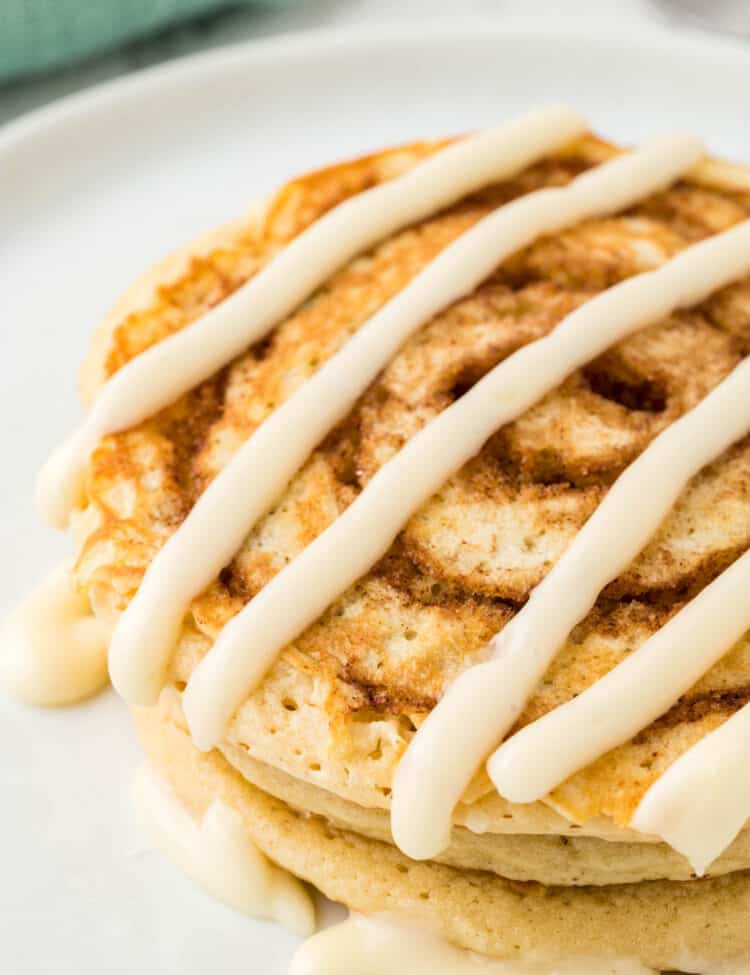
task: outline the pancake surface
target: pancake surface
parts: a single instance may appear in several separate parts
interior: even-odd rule
[[[385,558],[293,643],[235,716],[213,766],[221,782],[239,772],[270,816],[312,813],[321,830],[353,838],[352,869],[358,870],[390,840],[387,815],[394,770],[412,735],[452,680],[477,658],[489,637],[506,625],[565,549],[619,474],[658,434],[702,399],[750,352],[750,282],[746,279],[622,342],[503,429],[413,517]],[[616,217],[590,221],[539,241],[499,267],[475,292],[438,315],[402,348],[341,424],[314,453],[217,580],[191,605],[162,700],[146,738],[161,765],[169,769],[172,745],[187,766],[199,761],[186,750],[178,693],[223,626],[279,571],[336,518],[401,446],[505,357],[554,328],[568,313],[607,287],[668,260],[681,249],[750,217],[750,176],[735,172],[731,186],[685,181]],[[151,560],[207,486],[251,433],[441,250],[499,205],[537,188],[563,185],[615,150],[588,137],[569,149],[390,238],[346,266],[269,336],[207,382],[145,424],[102,441],[89,468],[86,509],[76,518],[77,578],[98,614],[112,619],[128,604]],[[539,881],[556,898],[575,898],[584,916],[596,885],[616,903],[635,905],[626,932],[661,899],[655,923],[666,927],[683,897],[696,904],[695,915],[736,890],[746,900],[744,869],[750,868],[750,832],[746,831],[714,866],[708,884],[693,882],[687,861],[664,845],[625,828],[643,793],[676,758],[750,700],[750,644],[746,637],[669,711],[641,734],[565,782],[546,802],[517,807],[499,798],[482,772],[457,810],[453,844],[439,863],[423,867],[439,887],[472,870],[466,887],[486,889],[487,909],[510,910],[507,892],[519,881]],[[750,545],[750,437],[694,478],[652,542],[575,630],[520,718],[519,727],[571,699],[625,658]],[[131,358],[208,311],[263,267],[287,242],[338,201],[400,173],[438,147],[436,143],[389,151],[301,178],[236,223],[198,242],[147,275],[118,305],[96,337],[82,377],[87,398]],[[300,869],[293,853],[290,867],[362,910],[383,908],[360,903],[344,878],[326,888],[326,869]],[[462,944],[503,954],[509,949],[503,938],[480,942],[474,920],[448,934]],[[750,947],[733,936],[712,946],[712,956],[729,957]],[[460,896],[451,908],[473,918],[470,897]],[[666,949],[643,956],[659,964],[675,961]]]

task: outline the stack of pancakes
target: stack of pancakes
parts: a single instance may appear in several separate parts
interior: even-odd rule
[[[191,606],[160,704],[134,714],[148,754],[196,815],[219,797],[241,813],[250,836],[274,860],[359,912],[399,911],[425,919],[455,943],[495,956],[559,960],[581,955],[633,956],[654,967],[707,971],[712,963],[750,954],[750,832],[743,832],[703,879],[694,879],[687,861],[663,843],[627,829],[644,792],[676,758],[750,700],[750,641],[743,640],[658,722],[562,784],[544,803],[516,806],[501,799],[481,772],[456,811],[451,847],[436,861],[412,862],[392,844],[388,810],[395,767],[414,733],[450,683],[517,612],[627,465],[664,429],[696,404],[750,352],[750,279],[623,341],[502,430],[412,518],[386,557],[290,646],[236,714],[219,749],[205,756],[189,740],[179,694],[221,629],[271,578],[336,518],[405,442],[511,352],[551,331],[568,312],[619,280],[660,265],[679,250],[750,217],[750,173],[709,165],[700,180],[684,181],[616,217],[589,221],[539,241],[501,266],[473,293],[436,317],[402,348],[341,425],[317,449],[217,580]],[[75,572],[97,615],[115,619],[133,596],[150,561],[212,479],[251,433],[445,246],[500,204],[543,186],[560,186],[617,150],[589,136],[537,165],[391,237],[341,270],[266,339],[151,421],[101,441],[89,468],[86,508],[74,518],[79,555]],[[518,728],[580,693],[634,650],[750,545],[750,438],[697,476],[638,561],[605,590],[591,614],[577,627],[524,711]],[[436,142],[389,151],[299,178],[238,222],[206,237],[150,272],[127,293],[96,336],[81,378],[88,400],[106,379],[140,352],[199,317],[243,284],[309,223],[347,197],[400,174],[440,146]]]

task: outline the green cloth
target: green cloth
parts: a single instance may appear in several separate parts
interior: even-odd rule
[[[0,0],[0,81],[26,76],[64,66],[96,53],[114,49],[125,43],[177,24],[238,4],[238,0]]]

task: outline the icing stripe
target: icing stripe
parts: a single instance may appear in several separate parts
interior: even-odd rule
[[[516,802],[528,802],[543,797],[570,775],[637,734],[673,706],[750,628],[750,600],[746,599],[750,581],[750,551],[717,578],[634,653],[581,694],[520,731],[503,746],[491,764],[492,779],[502,794]],[[548,742],[555,741],[554,755]],[[526,766],[527,762],[538,763],[533,767]]]
[[[203,749],[219,741],[229,720],[281,651],[342,593],[384,555],[407,520],[448,479],[469,460],[498,428],[521,414],[570,374],[629,334],[672,313],[676,308],[698,303],[715,290],[750,271],[750,224],[749,220],[731,230],[689,248],[657,270],[631,278],[596,297],[567,317],[549,336],[529,344],[505,360],[413,438],[373,478],[349,508],[290,564],[280,571],[226,627],[193,674],[182,701],[194,741]]]
[[[746,705],[716,730],[705,737],[679,758],[651,787],[642,800],[631,822],[633,828],[661,837],[674,848],[686,856],[699,876],[727,849],[750,818],[750,705]],[[738,602],[747,602],[747,592],[750,585],[750,565],[746,564]],[[717,612],[724,612],[723,605]]]
[[[348,260],[404,227],[434,213],[478,189],[516,173],[581,134],[587,125],[580,115],[565,107],[545,108],[447,147],[400,177],[358,195],[332,209],[292,241],[273,260],[237,292],[190,326],[156,344],[118,371],[103,388],[85,421],[52,455],[41,472],[37,487],[37,507],[54,527],[65,527],[71,511],[80,504],[87,462],[101,437],[137,425],[201,383],[259,340],[308,297]]]
[[[493,657],[459,676],[417,733],[399,767],[394,784],[392,811],[393,832],[399,846],[411,857],[424,858],[437,855],[447,845],[453,809],[487,755],[511,729],[573,627],[589,613],[602,589],[628,567],[659,527],[690,479],[750,430],[750,360],[745,360],[694,409],[663,432],[624,472],[519,613],[488,645]],[[541,798],[576,770],[572,764],[585,754],[601,754],[606,725],[581,717],[575,723],[580,736],[572,734],[573,719],[564,720],[565,708],[559,708],[515,735],[495,753],[487,768],[500,794],[515,802],[531,802]],[[612,701],[613,720],[638,708],[638,700],[616,704]],[[582,711],[583,694],[571,704]]]
[[[375,315],[303,387],[275,411],[247,441],[199,499],[189,516],[152,562],[138,592],[119,622],[110,650],[110,670],[115,687],[130,703],[153,703],[163,684],[163,675],[173,651],[187,607],[233,557],[254,524],[267,512],[318,443],[348,414],[361,395],[407,339],[437,313],[477,287],[506,258],[541,235],[592,216],[621,210],[650,192],[669,184],[701,155],[699,142],[679,136],[663,139],[582,174],[565,188],[533,192],[498,209],[457,239]]]

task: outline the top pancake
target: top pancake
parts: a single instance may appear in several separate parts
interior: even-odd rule
[[[705,396],[750,351],[750,279],[628,339],[572,377],[517,421],[508,425],[410,521],[387,556],[284,652],[264,683],[242,707],[228,731],[228,741],[267,763],[365,805],[387,807],[393,771],[412,733],[446,687],[514,613],[564,550],[620,472],[666,427]],[[699,180],[681,183],[614,218],[594,220],[540,241],[507,261],[473,294],[444,311],[413,337],[367,391],[345,422],[319,447],[219,578],[191,607],[170,678],[180,688],[219,630],[266,582],[333,520],[402,444],[499,362],[526,343],[546,334],[570,311],[609,285],[664,262],[682,248],[750,217],[750,174],[708,166]],[[449,243],[500,204],[542,186],[561,185],[615,150],[589,137],[534,167],[388,239],[344,268],[268,337],[209,381],[142,426],[104,440],[91,460],[87,510],[76,520],[81,546],[77,572],[97,612],[110,616],[124,608],[159,547],[179,525],[199,495],[247,437],[368,319]],[[568,642],[522,716],[521,725],[576,695],[648,638],[680,606],[750,545],[750,438],[695,478],[646,551],[607,591]],[[438,147],[424,144],[382,153],[299,178],[240,222],[205,239],[150,273],[128,293],[96,336],[83,376],[86,396],[131,358],[208,310],[257,272],[285,243],[333,205],[399,173]],[[566,783],[549,799],[554,808],[577,820],[626,824],[644,791],[678,755],[750,700],[750,642],[744,640],[658,722]],[[491,795],[488,781],[480,775],[465,799],[534,832],[545,815],[537,809],[515,810]]]

